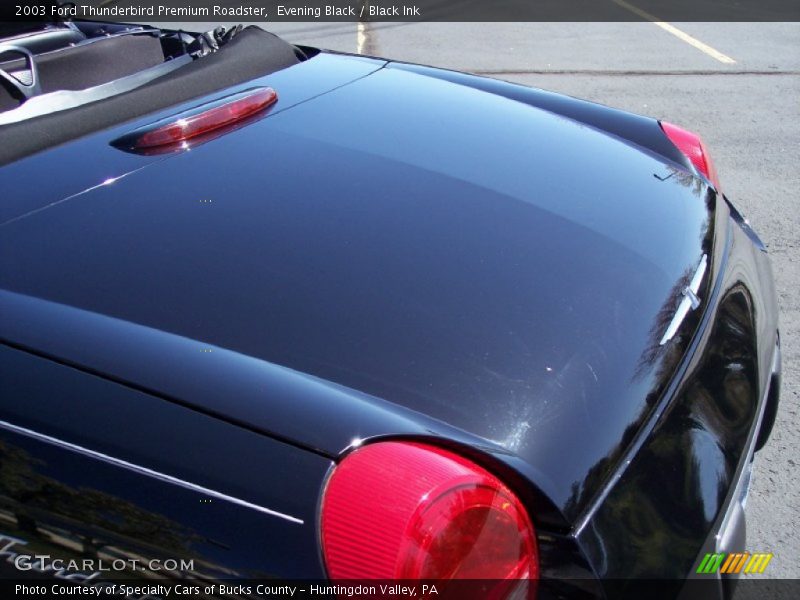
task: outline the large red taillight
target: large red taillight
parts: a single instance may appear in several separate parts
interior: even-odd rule
[[[716,170],[709,154],[704,144],[698,135],[670,123],[661,121],[661,126],[666,135],[673,143],[692,163],[715,187],[719,192],[720,188],[718,176]]]
[[[452,452],[419,443],[383,442],[361,447],[344,459],[333,471],[325,490],[321,513],[322,547],[329,576],[334,580],[383,579],[431,580],[474,579],[506,580],[538,578],[538,557],[534,529],[526,511],[515,494],[496,477],[478,465]]]

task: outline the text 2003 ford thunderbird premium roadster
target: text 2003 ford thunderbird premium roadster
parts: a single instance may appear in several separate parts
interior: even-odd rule
[[[652,590],[673,598],[700,582],[721,597],[731,596],[733,580],[700,567],[705,555],[745,551],[744,507],[753,455],[768,439],[778,404],[780,361],[776,300],[765,246],[723,194],[708,154],[698,137],[674,125],[535,89],[434,68],[293,46],[253,26],[198,34],[121,25],[59,22],[5,25],[0,48],[1,267],[0,539],[7,576],[99,585],[124,577],[141,582],[321,581],[331,585],[396,579],[408,584],[466,579],[482,597],[617,597],[632,594],[636,581],[660,581]]]

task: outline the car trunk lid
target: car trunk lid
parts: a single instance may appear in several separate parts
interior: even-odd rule
[[[573,121],[507,99],[402,71],[385,69],[175,157],[149,164],[143,170],[7,224],[3,230],[4,257],[1,282],[5,288],[195,339],[356,389],[461,428],[523,457],[546,479],[537,482],[558,506],[574,516],[576,490],[588,476],[610,468],[663,389],[692,329],[687,325],[670,344],[659,344],[685,287],[704,255],[712,253],[714,196],[702,181],[655,155]],[[325,428],[324,414],[305,413],[309,428]],[[324,451],[341,451],[340,439]]]

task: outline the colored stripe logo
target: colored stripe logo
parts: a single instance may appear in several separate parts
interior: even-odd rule
[[[697,570],[697,574],[714,574],[718,573],[727,574],[740,574],[763,573],[773,557],[773,553],[745,553],[724,553],[706,554]]]

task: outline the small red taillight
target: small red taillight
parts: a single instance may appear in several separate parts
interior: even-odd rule
[[[193,109],[154,124],[143,131],[137,132],[132,144],[135,149],[151,148],[175,144],[206,134],[224,127],[230,126],[267,108],[277,101],[277,93],[271,88],[264,87],[246,91]]]
[[[673,143],[692,163],[715,187],[719,192],[720,188],[718,176],[710,156],[704,144],[699,136],[682,128],[667,122],[661,121],[661,126],[666,135]]]
[[[344,459],[333,472],[325,490],[321,513],[322,547],[329,576],[334,580],[391,579],[422,580],[481,579],[501,580],[538,579],[539,565],[534,529],[525,509],[515,494],[496,477],[478,465],[452,452],[419,443],[383,442],[361,447]]]

